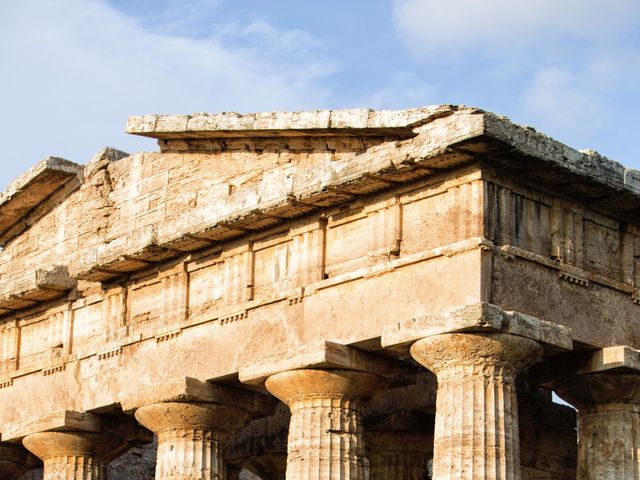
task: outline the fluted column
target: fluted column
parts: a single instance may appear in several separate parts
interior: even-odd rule
[[[436,374],[438,383],[434,448],[433,480],[520,480],[520,471],[518,418],[515,380],[518,372],[537,360],[542,352],[542,347],[535,341],[522,337],[499,333],[453,333],[424,338],[411,346],[411,353],[414,359]]]
[[[120,438],[97,433],[77,432],[43,432],[30,435],[24,438],[23,443],[26,448],[43,461],[44,465],[43,480],[102,480],[106,478],[106,464],[119,455],[125,452],[128,446],[128,442]]]
[[[33,458],[22,446],[8,443],[0,443],[0,479],[7,480],[15,480],[24,474],[29,470],[35,468],[34,462],[32,460]]]
[[[402,431],[377,431],[367,432],[365,436],[369,451],[370,471],[370,480],[424,480],[427,471],[428,461],[432,454],[433,446],[433,434],[420,432]]]
[[[579,375],[558,381],[555,388],[561,396],[578,408],[579,430],[577,480],[640,480],[640,374],[607,372]]]
[[[291,480],[364,480],[364,452],[363,433],[361,421],[361,400],[386,385],[384,379],[373,374],[348,370],[301,369],[278,373],[269,377],[265,384],[270,392],[289,406],[292,415],[289,429],[286,479]]]
[[[238,428],[249,419],[249,414],[241,409],[221,404],[192,402],[188,403],[167,402],[148,405],[137,409],[135,416],[140,423],[158,435],[158,447],[156,473],[156,480],[223,480],[224,476],[223,444],[228,434]]]

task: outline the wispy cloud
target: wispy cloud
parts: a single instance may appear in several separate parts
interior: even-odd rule
[[[321,83],[336,67],[325,58],[320,44],[301,32],[278,29],[264,22],[237,27],[233,33],[216,31],[205,37],[194,37],[179,33],[180,28],[150,29],[102,0],[4,0],[0,8],[0,63],[2,67],[0,102],[7,113],[0,121],[0,130],[6,138],[23,138],[26,130],[37,142],[5,143],[3,154],[12,158],[31,158],[30,164],[48,154],[65,156],[74,161],[84,162],[98,149],[106,144],[127,148],[139,148],[140,142],[121,133],[127,115],[146,113],[187,113],[195,111],[297,109],[326,104],[327,94]]]
[[[636,0],[531,0],[527,1],[499,0],[454,0],[447,2],[436,0],[393,0],[393,13],[396,32],[419,64],[426,68],[435,65],[448,76],[437,84],[441,92],[452,91],[443,82],[449,82],[457,92],[472,98],[473,103],[508,114],[576,146],[590,146],[596,131],[602,139],[613,132],[606,130],[614,119],[623,123],[622,113],[630,104],[638,101],[637,86],[640,79],[640,51],[637,20],[640,16],[640,3]]]

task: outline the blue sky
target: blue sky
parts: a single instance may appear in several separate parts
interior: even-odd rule
[[[0,88],[2,156],[0,163],[0,188],[46,155],[60,156],[84,164],[101,148],[108,145],[130,152],[156,149],[154,142],[122,133],[128,114],[282,110],[359,107],[398,108],[445,103],[473,105],[508,116],[516,122],[532,126],[578,149],[592,148],[629,166],[640,168],[640,156],[636,138],[640,122],[640,1],[630,0],[398,0],[0,0]]]

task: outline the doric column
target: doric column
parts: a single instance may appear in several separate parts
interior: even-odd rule
[[[363,431],[361,421],[361,400],[369,396],[377,389],[385,385],[384,379],[376,375],[359,371],[332,369],[300,369],[273,374],[267,379],[265,385],[270,392],[289,406],[291,413],[291,420],[288,439],[288,450],[286,478],[290,480],[364,480],[364,454]]]
[[[44,471],[43,480],[102,480],[106,478],[106,464],[128,449],[128,442],[120,438],[99,433],[77,432],[55,432],[49,431],[29,435],[23,439],[24,446],[44,462]]]
[[[411,354],[415,360],[436,374],[438,383],[434,448],[433,480],[520,480],[518,417],[515,379],[520,371],[537,360],[542,353],[542,345],[530,339],[503,333],[452,333],[432,336],[418,341],[411,346]]]
[[[135,416],[140,423],[158,435],[158,443],[156,480],[222,480],[224,476],[223,444],[227,435],[248,421],[251,416],[246,411],[232,406],[205,402],[166,402],[143,406],[136,411]]]
[[[433,433],[410,431],[390,430],[388,431],[379,431],[367,432],[365,436],[369,452],[370,472],[370,480],[424,480],[428,467],[428,461],[432,454],[433,444]]]
[[[556,389],[561,396],[575,406],[579,413],[579,430],[577,480],[640,480],[640,392],[640,373],[611,372],[584,374],[566,378],[556,382]]]
[[[0,443],[0,479],[7,480],[15,480],[28,471],[36,467],[34,460],[35,458],[29,454],[22,446],[4,442],[6,443]]]

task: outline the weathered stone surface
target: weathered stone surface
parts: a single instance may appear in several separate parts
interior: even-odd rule
[[[603,349],[594,353],[586,354],[559,368],[553,385],[560,395],[578,409],[579,431],[577,478],[582,480],[609,479],[640,479],[640,465],[637,454],[640,443],[640,351],[623,346],[617,346]]]
[[[160,151],[129,155],[110,148],[100,151],[84,168],[50,161],[12,186],[0,205],[0,357],[0,440],[11,443],[48,429],[106,435],[104,418],[118,418],[154,404],[226,404],[256,414],[278,375],[346,371],[353,375],[370,375],[414,392],[403,399],[394,387],[387,395],[386,406],[404,405],[388,418],[409,412],[447,417],[469,428],[471,439],[485,434],[505,442],[494,461],[506,468],[494,478],[517,478],[517,429],[513,394],[515,373],[527,363],[510,357],[505,373],[487,359],[497,352],[483,344],[486,366],[455,370],[457,381],[443,382],[434,408],[434,388],[422,383],[409,352],[444,337],[513,338],[515,342],[540,345],[543,363],[527,372],[528,383],[548,386],[573,375],[627,374],[640,363],[640,317],[640,175],[593,152],[579,152],[501,117],[469,107],[439,106],[397,112],[364,110],[131,117],[128,131],[159,139]],[[347,428],[345,448],[329,445],[327,452],[338,452],[345,471],[359,479],[365,470],[362,429],[335,415],[359,417],[362,401],[356,394],[329,403],[325,394],[317,409],[306,396],[298,410],[317,419],[294,415],[293,424],[317,433],[316,449],[290,443],[294,451],[322,452],[328,437],[338,441],[340,434],[319,435],[318,421]],[[551,423],[535,433],[535,442],[523,446],[523,478],[571,478],[571,436],[563,429],[559,440],[546,444],[543,437],[556,431]],[[284,438],[254,431],[264,442],[245,443],[245,455],[223,459],[216,449],[208,473],[220,474],[223,461],[264,477],[282,475]],[[471,451],[468,466],[491,465],[491,445]],[[193,427],[184,444],[208,452],[216,438],[199,440]],[[47,419],[63,412],[99,418],[94,428],[67,414],[57,426]],[[436,478],[442,471],[438,446],[451,431],[436,427]],[[436,370],[449,353],[437,349],[437,358],[421,361]],[[443,400],[461,393],[464,404],[478,403],[462,410]],[[296,480],[319,474],[323,467],[296,474]],[[482,428],[503,419],[503,431]],[[564,452],[560,457],[546,450],[549,444]],[[464,350],[462,342],[449,348],[454,354]],[[281,386],[278,396],[296,396]],[[129,474],[147,476],[149,467]],[[241,388],[259,390],[254,398]]]
[[[222,446],[227,436],[249,420],[250,416],[246,411],[231,406],[211,403],[175,402],[167,402],[149,405],[139,408],[136,412],[136,417],[140,423],[156,433],[158,437],[156,479],[210,480],[224,478],[225,465]]]
[[[542,355],[542,346],[535,341],[522,337],[500,333],[455,333],[428,337],[415,343],[411,348],[411,353],[416,360],[435,373],[438,379],[433,472],[434,480],[453,478],[475,480],[519,480],[521,476],[517,402],[515,380],[519,371],[535,362]]]
[[[82,180],[84,167],[61,158],[50,157],[43,160],[10,184],[4,192],[0,194],[0,246],[4,247],[8,242],[28,228],[38,217],[38,212],[33,211],[57,190],[71,181],[73,188],[77,188]]]
[[[44,464],[43,480],[101,480],[106,478],[106,466],[112,459],[125,452],[128,447],[127,441],[120,438],[96,433],[78,432],[41,432],[27,436],[23,441],[24,446],[34,454],[43,460]]]
[[[349,370],[324,370],[302,369],[276,373],[267,379],[266,386],[269,391],[288,405],[291,411],[291,419],[288,437],[287,478],[327,480],[340,479],[364,480],[364,443],[361,419],[361,401],[385,386],[384,378],[366,372]]]

